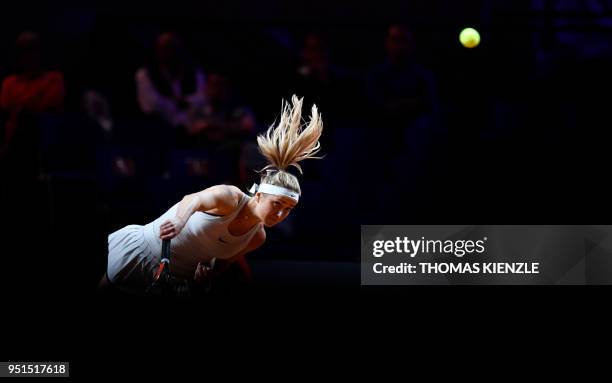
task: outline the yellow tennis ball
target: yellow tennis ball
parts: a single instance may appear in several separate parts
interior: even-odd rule
[[[480,36],[477,30],[470,28],[466,28],[461,31],[459,38],[462,45],[467,48],[474,48],[478,46],[480,42]]]

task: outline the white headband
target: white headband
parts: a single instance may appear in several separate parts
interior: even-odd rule
[[[297,202],[299,201],[299,194],[293,191],[286,188],[266,183],[259,185],[255,183],[251,188],[250,191],[252,193],[260,192],[269,194],[289,197]]]

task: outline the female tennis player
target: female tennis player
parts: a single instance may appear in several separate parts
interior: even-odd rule
[[[210,266],[217,259],[226,264],[238,261],[244,264],[244,255],[260,247],[266,240],[265,227],[271,227],[283,221],[298,204],[301,193],[298,179],[286,170],[292,165],[302,172],[299,162],[316,156],[320,149],[319,139],[322,133],[323,123],[316,106],[312,107],[310,119],[306,125],[302,123],[301,113],[303,100],[293,96],[292,105],[283,101],[280,122],[257,137],[258,148],[269,163],[262,169],[259,186],[255,183],[247,195],[237,187],[229,185],[216,185],[199,192],[187,195],[157,219],[145,225],[129,225],[109,235],[108,240],[108,262],[107,271],[99,285],[103,288],[116,285],[122,291],[141,294],[146,291],[159,264],[162,251],[162,241],[171,239],[171,260],[169,264],[170,273],[178,278],[201,280],[210,276]]]

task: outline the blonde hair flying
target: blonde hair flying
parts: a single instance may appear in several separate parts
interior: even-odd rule
[[[278,124],[270,126],[265,134],[261,134],[257,138],[259,150],[269,163],[262,171],[269,170],[266,174],[262,176],[261,183],[267,183],[287,188],[301,194],[299,184],[296,177],[286,171],[291,166],[295,166],[302,175],[303,171],[298,162],[308,159],[318,159],[323,158],[314,156],[320,151],[321,146],[319,140],[322,133],[323,125],[322,119],[317,107],[313,105],[309,121],[304,124],[301,115],[303,99],[293,95],[291,105],[283,100],[281,117]],[[271,172],[272,168],[278,171]]]

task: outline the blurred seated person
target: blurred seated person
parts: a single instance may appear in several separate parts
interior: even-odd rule
[[[254,137],[256,132],[256,123],[254,115],[250,108],[243,105],[234,96],[230,81],[227,76],[219,72],[210,73],[206,90],[207,100],[205,105],[191,114],[191,123],[187,129],[189,140],[198,144],[217,146],[232,142],[245,140]]]
[[[379,130],[371,139],[372,145],[380,151],[377,162],[373,164],[374,167],[383,169],[382,178],[388,181],[395,180],[412,185],[419,185],[419,182],[400,177],[400,173],[412,174],[414,180],[427,174],[427,167],[431,157],[434,139],[436,135],[435,121],[436,97],[434,73],[417,61],[415,38],[411,30],[402,25],[391,25],[388,29],[384,45],[386,53],[386,60],[372,71],[369,78],[368,90],[372,114],[370,118],[371,126]]]
[[[156,41],[155,52],[155,61],[151,64],[138,70],[136,76],[138,98],[139,106],[144,114],[158,116],[171,126],[184,129],[190,124],[189,116],[193,111],[203,107],[205,100],[206,79],[203,71],[192,64],[187,56],[181,39],[177,33],[162,33]]]
[[[375,116],[377,120],[383,119],[388,127],[404,129],[418,118],[432,112],[435,98],[435,78],[431,71],[417,62],[415,51],[415,40],[412,31],[401,25],[391,25],[388,29],[385,43],[386,59],[383,64],[374,69],[370,76],[369,91],[372,104],[376,109]]]
[[[375,137],[385,137],[385,159],[390,160],[398,154],[403,155],[407,154],[421,158],[427,153],[428,138],[432,133],[432,118],[436,103],[435,78],[433,72],[417,62],[415,38],[411,30],[402,25],[392,25],[388,28],[385,41],[386,61],[374,69],[370,75],[368,89],[372,115],[372,124],[379,129],[385,129],[384,134],[379,134]]]
[[[228,166],[228,180],[246,185],[249,179],[249,175],[247,169],[251,169],[252,161],[245,161],[245,151],[248,147],[253,145],[252,140],[257,132],[257,123],[252,109],[240,102],[234,94],[229,78],[225,74],[218,72],[211,72],[208,79],[207,90],[207,104],[202,108],[191,115],[192,122],[188,129],[181,146],[191,148],[206,148],[223,160]]]
[[[296,81],[295,88],[297,93],[309,99],[323,110],[328,110],[327,120],[329,121],[328,128],[332,129],[337,126],[353,126],[352,117],[358,103],[358,99],[361,94],[356,77],[343,68],[332,61],[328,44],[323,35],[312,32],[306,35],[303,41],[303,45],[300,51],[300,62],[296,72]],[[332,134],[323,139],[322,144],[329,144]]]
[[[32,140],[36,132],[23,130],[32,130],[33,126],[28,126],[27,122],[32,118],[44,113],[53,113],[62,111],[64,103],[64,80],[62,72],[46,70],[43,64],[40,41],[38,35],[32,32],[22,32],[16,40],[16,48],[17,72],[5,78],[2,84],[0,95],[0,107],[5,117],[4,132],[0,156],[4,156],[21,144],[33,145],[37,143],[22,141]]]

